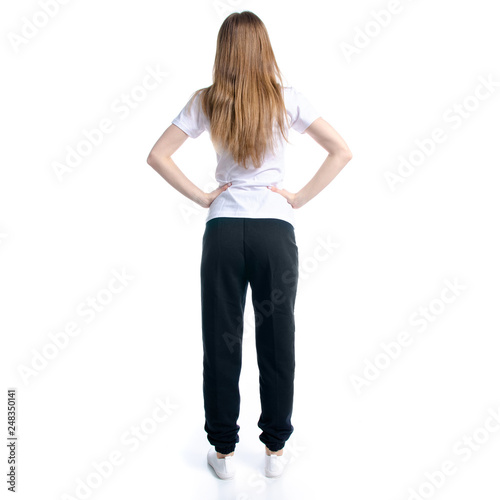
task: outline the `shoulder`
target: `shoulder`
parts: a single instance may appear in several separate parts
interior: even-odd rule
[[[298,94],[300,94],[300,91],[294,86],[286,86],[288,87],[283,87],[283,91],[286,96],[292,97]]]
[[[283,88],[285,104],[287,112],[291,119],[291,127],[302,134],[314,120],[318,118],[320,114],[315,107],[303,93],[293,86]]]
[[[292,118],[298,113],[302,105],[304,97],[302,93],[294,86],[289,86],[287,87],[283,87],[283,94],[286,110],[291,114]]]
[[[202,99],[203,97],[203,91],[197,90],[191,94],[182,112],[185,116],[192,120],[197,121],[205,121],[206,117],[203,111]]]
[[[283,87],[283,93],[286,107],[289,108],[295,109],[300,106],[303,100],[304,100],[304,96],[296,87],[292,86]]]
[[[178,115],[173,119],[172,123],[180,128],[191,137],[194,138],[198,137],[203,131],[208,129],[209,125],[208,121],[203,111],[200,100],[201,96],[199,92],[195,91],[191,96]]]
[[[186,106],[190,108],[194,108],[195,111],[198,112],[200,111],[201,105],[202,96],[202,92],[198,90],[192,93],[188,101]]]
[[[294,87],[290,86],[286,87],[283,87],[282,89],[285,99],[289,99],[294,97],[296,93],[296,89]]]

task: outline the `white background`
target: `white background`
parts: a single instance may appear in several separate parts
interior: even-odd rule
[[[401,1],[387,23],[376,13],[397,6],[397,2],[260,1],[70,1],[20,44],[23,29],[42,11],[41,2],[23,0],[2,6],[2,132],[0,192],[0,286],[3,390],[2,415],[6,416],[7,387],[18,388],[18,499],[84,498],[82,483],[91,483],[88,498],[282,499],[331,498],[386,500],[499,498],[498,469],[500,458],[500,414],[498,215],[500,78],[498,19],[489,0],[462,2]],[[240,437],[236,452],[239,468],[235,481],[220,481],[206,463],[207,440],[203,425],[201,317],[199,269],[206,210],[196,206],[167,184],[145,161],[150,149],[196,89],[210,85],[217,33],[224,18],[232,11],[252,10],[265,22],[285,83],[302,91],[347,142],[355,157],[329,186],[295,214],[301,276],[296,305],[296,375],[293,435],[286,444],[293,457],[283,478],[272,480],[263,477],[264,445],[258,440],[260,407],[250,288],[247,300],[241,392]],[[309,136],[291,132],[285,188],[298,191],[315,173],[327,154]],[[207,133],[176,151],[173,159],[192,181],[206,191],[214,190],[215,155]],[[114,126],[80,163],[58,177],[55,167],[106,117]],[[391,190],[386,173],[397,174],[401,158],[418,158],[416,141],[428,141],[439,127],[447,137]],[[54,340],[73,321],[81,330],[54,352]],[[165,73],[154,89],[139,89],[150,67]],[[106,292],[114,271],[129,276],[120,291]],[[152,421],[159,398],[172,408],[164,422]],[[91,297],[107,301],[93,317],[83,314]],[[99,476],[93,464],[111,460],[110,455],[123,460]],[[123,438],[142,425],[143,440],[135,447]],[[412,342],[397,350],[393,343],[404,332]],[[317,249],[328,239],[338,244],[330,254]],[[436,473],[447,460],[455,472],[445,476]],[[448,280],[462,286],[457,295],[445,290]],[[3,478],[7,471],[7,447],[1,455]],[[480,79],[498,82],[487,93]],[[393,346],[393,359],[384,354],[383,343]],[[366,381],[358,392],[352,378]],[[132,104],[117,105],[128,94]],[[346,45],[359,48],[348,57]],[[361,32],[370,32],[363,48]]]

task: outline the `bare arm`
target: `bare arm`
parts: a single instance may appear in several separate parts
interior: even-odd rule
[[[220,187],[210,193],[206,193],[199,188],[186,177],[184,173],[180,170],[171,157],[189,137],[185,132],[175,125],[171,124],[165,131],[154,145],[147,159],[147,163],[165,179],[169,184],[186,197],[205,208],[208,208],[214,199],[223,191],[229,187],[229,183]]]
[[[313,198],[329,184],[352,158],[352,153],[344,140],[339,134],[327,121],[322,118],[318,118],[304,131],[309,135],[328,152],[326,159],[314,176],[301,190],[296,193],[291,193],[283,189],[280,190],[273,186],[270,189],[283,195],[292,206],[294,208],[300,208]]]

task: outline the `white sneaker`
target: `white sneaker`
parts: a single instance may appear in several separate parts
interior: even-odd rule
[[[214,470],[217,475],[220,479],[231,479],[235,476],[234,455],[229,455],[220,459],[217,457],[217,453],[214,448],[209,448],[207,455],[207,459],[208,463]]]
[[[270,455],[265,454],[265,475],[272,478],[281,476],[288,462],[287,453],[283,449],[283,455],[279,456],[274,454]]]

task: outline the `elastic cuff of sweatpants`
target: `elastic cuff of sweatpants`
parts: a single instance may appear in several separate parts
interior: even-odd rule
[[[234,451],[235,451],[235,445],[231,445],[233,446],[229,446],[223,447],[215,446],[216,453],[217,452],[221,454],[229,454]]]

